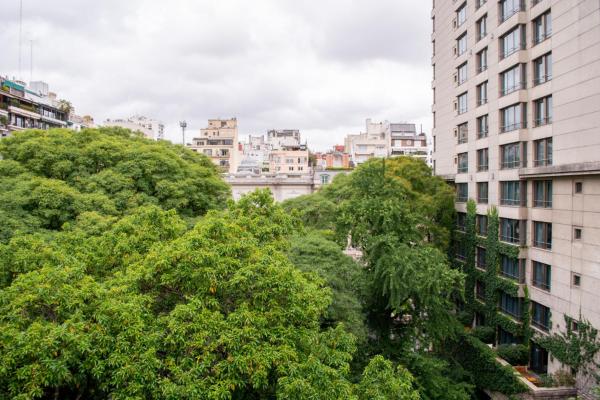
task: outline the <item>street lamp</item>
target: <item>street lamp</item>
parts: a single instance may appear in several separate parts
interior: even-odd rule
[[[184,121],[180,121],[180,123],[179,124],[182,130],[182,143],[185,147],[185,130],[187,127],[187,123],[184,119]]]

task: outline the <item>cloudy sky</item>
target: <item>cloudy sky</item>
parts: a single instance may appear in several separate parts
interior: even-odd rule
[[[167,138],[180,142],[179,119],[188,120],[188,137],[205,125],[208,118],[237,117],[241,135],[265,133],[268,129],[300,129],[312,148],[321,150],[342,142],[344,135],[362,130],[366,119],[416,122],[429,133],[431,128],[430,1],[416,0],[39,0],[23,0],[23,80],[30,79],[30,40],[33,40],[33,80],[45,80],[60,97],[72,101],[78,114],[90,114],[98,121],[141,113],[161,120],[167,125]],[[0,74],[12,77],[18,75],[19,0],[0,0],[1,27],[0,32]]]

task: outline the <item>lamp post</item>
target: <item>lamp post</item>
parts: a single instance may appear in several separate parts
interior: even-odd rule
[[[187,123],[184,119],[184,121],[180,121],[180,123],[179,123],[182,130],[182,143],[185,147],[185,130],[187,127]]]

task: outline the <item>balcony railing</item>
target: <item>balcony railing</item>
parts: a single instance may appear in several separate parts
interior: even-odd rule
[[[550,74],[546,75],[543,75],[533,80],[533,85],[536,86],[549,81],[552,80],[552,75]]]
[[[533,40],[534,45],[536,45],[544,41],[552,36],[552,32],[550,29],[549,31],[541,33],[539,36],[534,37],[534,42]]]
[[[504,96],[519,90],[522,90],[526,88],[526,82],[516,82],[515,84],[507,87],[500,90],[500,96]]]
[[[536,118],[534,122],[536,127],[547,125],[552,123],[552,117],[550,116],[546,117],[540,118]]]
[[[538,199],[534,199],[533,202],[533,206],[537,208],[552,208],[552,200]]]
[[[518,129],[522,129],[526,128],[526,123],[524,122],[520,122],[518,123],[517,123],[506,125],[501,126],[500,129],[501,133],[503,133],[516,130]]]
[[[546,282],[545,281],[534,278],[532,281],[533,286],[534,286],[541,289],[546,291],[550,291],[550,285]]]
[[[485,98],[481,98],[477,100],[477,105],[480,106],[486,104],[487,104],[488,100],[487,97]]]
[[[489,170],[489,165],[487,164],[480,164],[479,166],[478,164],[477,171],[480,172],[484,172]]]
[[[480,130],[478,133],[478,139],[480,139],[488,136],[489,132],[489,128],[488,130],[487,126],[485,130]]]
[[[506,14],[502,14],[502,10],[499,16],[499,23],[502,23],[510,18],[517,13],[525,10],[525,2],[524,0],[519,3],[519,6],[511,10],[507,10]]]
[[[501,165],[501,169],[512,169],[521,167],[521,161],[519,160],[516,160],[512,161],[502,161]]]
[[[549,331],[550,327],[549,321],[538,321],[534,319],[532,319],[531,324],[536,327],[544,331]]]
[[[520,244],[521,242],[519,235],[513,236],[501,234],[500,237],[500,239],[501,241],[513,244]]]
[[[503,49],[503,50],[500,55],[500,59],[504,59],[517,52],[525,49],[526,48],[526,44],[524,43],[522,43],[517,46],[507,49]]]
[[[502,198],[500,199],[500,203],[501,205],[514,206],[520,206],[521,204],[521,200],[518,198]]]
[[[544,159],[538,159],[534,160],[534,166],[537,167],[544,166],[548,166],[552,165],[553,161],[552,158],[548,158]]]
[[[550,241],[545,241],[541,239],[534,238],[533,243],[533,247],[549,250],[553,249],[552,248],[552,242]]]

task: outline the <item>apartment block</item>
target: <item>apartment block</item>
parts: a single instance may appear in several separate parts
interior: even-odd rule
[[[124,119],[107,119],[103,124],[104,126],[111,127],[120,127],[136,131],[141,132],[145,138],[156,140],[160,140],[164,139],[164,124],[161,122],[152,118],[140,115],[135,115]]]
[[[45,129],[67,127],[69,110],[65,109],[63,103],[58,100],[55,93],[49,92],[47,83],[41,82],[30,82],[30,86],[24,82],[0,77],[0,137],[8,136],[10,132],[28,129]]]
[[[214,164],[221,168],[223,172],[235,173],[237,170],[241,153],[238,142],[238,133],[237,118],[230,119],[210,119],[206,128],[201,129],[199,136],[193,138],[192,143],[188,146],[193,150],[207,156],[212,160]]]
[[[564,315],[577,320],[584,318],[600,329],[600,140],[600,1],[594,0],[435,0],[432,9],[433,79],[433,160],[435,173],[456,186],[458,219],[465,216],[467,199],[477,200],[478,227],[480,235],[485,236],[485,230],[479,228],[491,206],[497,207],[500,218],[500,240],[519,249],[518,259],[503,259],[502,274],[527,286],[530,302],[531,328],[537,336],[566,331]],[[531,342],[530,368],[541,373],[553,373],[562,368],[558,361],[537,345]],[[523,315],[522,290],[518,299],[500,292],[499,311],[518,321]],[[499,342],[509,343],[521,340],[498,327]],[[485,248],[478,249],[478,261],[484,262]]]
[[[417,133],[416,125],[408,123],[390,123],[390,156],[410,156],[418,158],[422,160],[431,166],[431,162],[432,150],[431,150],[426,136],[423,132]]]

